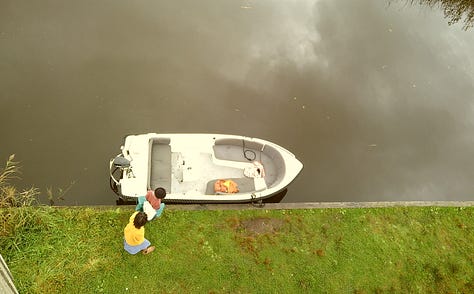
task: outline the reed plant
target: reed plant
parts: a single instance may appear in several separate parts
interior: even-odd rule
[[[30,206],[37,203],[37,196],[39,195],[39,191],[37,188],[33,187],[19,191],[15,186],[11,184],[11,180],[15,179],[19,179],[20,169],[19,162],[15,161],[15,155],[13,154],[9,156],[4,167],[0,172],[0,208],[17,207],[23,207]]]

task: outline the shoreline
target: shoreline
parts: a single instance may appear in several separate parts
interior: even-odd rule
[[[256,210],[260,209],[273,210],[309,209],[340,208],[377,208],[400,207],[470,207],[474,206],[474,201],[389,201],[385,202],[307,202],[285,203],[265,203],[261,207],[257,204],[248,203],[242,204],[166,204],[166,209],[169,210],[225,210]],[[56,208],[100,208],[104,209],[123,208],[129,208],[134,209],[136,205],[95,205],[83,206],[52,206]]]

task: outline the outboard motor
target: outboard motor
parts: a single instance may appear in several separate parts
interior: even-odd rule
[[[119,168],[123,170],[124,169],[130,168],[130,160],[127,159],[121,156],[117,156],[119,157],[114,158],[112,162],[113,166]]]
[[[125,158],[124,158],[122,154],[120,154],[110,161],[110,186],[113,191],[119,196],[122,196],[119,189],[120,185],[119,179],[124,175],[124,171],[128,178],[129,177],[134,177],[133,172],[131,166],[131,161]]]

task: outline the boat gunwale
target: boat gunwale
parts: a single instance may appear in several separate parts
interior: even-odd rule
[[[285,167],[291,162],[296,168],[294,176],[290,177],[285,171],[282,178],[276,186],[260,190],[243,193],[225,194],[226,196],[209,194],[189,195],[181,195],[174,193],[169,193],[164,200],[165,203],[245,203],[262,200],[271,197],[285,189],[293,182],[300,173],[303,167],[302,163],[297,159],[295,155],[283,147],[275,143],[261,139],[237,135],[213,134],[169,134],[147,133],[149,134],[130,135],[125,138],[124,146],[129,146],[122,148],[124,157],[129,153],[132,142],[137,138],[141,138],[150,144],[154,141],[168,138],[172,151],[174,147],[178,149],[182,148],[186,149],[182,143],[180,147],[173,145],[173,140],[189,140],[193,138],[200,138],[208,141],[209,152],[214,152],[213,147],[218,139],[235,139],[244,140],[270,146],[276,149],[281,156]],[[146,173],[147,184],[149,183],[150,173],[150,167]],[[140,196],[122,195],[123,197],[132,198],[136,198]],[[149,151],[146,156],[149,161],[151,156]],[[228,161],[232,162],[232,160],[218,159],[219,160]]]

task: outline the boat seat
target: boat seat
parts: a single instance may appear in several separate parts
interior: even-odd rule
[[[244,155],[244,150],[250,150],[254,152],[257,160],[259,158],[258,154],[264,147],[264,145],[258,142],[251,141],[247,140],[232,138],[226,138],[222,139],[215,140],[215,145],[213,146],[214,154],[215,158],[222,160],[226,160],[242,162],[250,162]]]
[[[244,177],[246,178],[226,178],[226,180],[233,180],[238,185],[239,193],[247,193],[252,192],[256,190],[255,187],[254,179],[252,178],[248,178]],[[220,179],[215,179],[208,182],[206,188],[206,195],[215,195],[220,194],[218,195],[227,194],[225,193],[216,193],[214,190],[214,183]],[[228,193],[231,194],[235,194],[233,193]]]
[[[163,138],[159,139],[150,141],[150,160],[149,164],[150,172],[150,176],[149,189],[153,190],[159,187],[163,187],[168,193],[171,191],[171,147],[169,144],[169,139]]]

